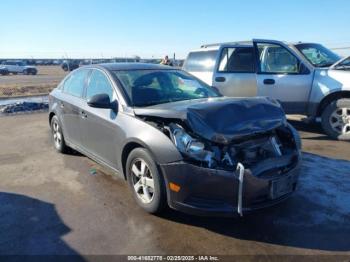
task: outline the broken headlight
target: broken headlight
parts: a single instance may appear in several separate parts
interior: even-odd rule
[[[197,139],[191,137],[180,125],[176,124],[170,124],[169,127],[171,138],[173,142],[181,153],[186,156],[195,160],[205,162],[207,163],[209,167],[212,166],[212,162],[214,157],[214,153],[205,149],[205,144]]]
[[[300,136],[298,132],[292,125],[288,123],[288,126],[292,133],[296,144],[298,150],[301,150],[302,148],[302,144]]]

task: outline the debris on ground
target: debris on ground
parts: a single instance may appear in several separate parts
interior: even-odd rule
[[[42,111],[44,111],[48,110],[49,106],[47,102],[27,102],[23,101],[25,102],[18,102],[1,106],[0,107],[0,113],[3,114],[10,114],[22,112]]]
[[[97,170],[94,168],[90,168],[89,172],[91,176],[92,175],[97,175]]]

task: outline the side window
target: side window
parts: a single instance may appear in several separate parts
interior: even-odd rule
[[[219,51],[215,50],[210,50],[212,51],[207,51],[191,52],[188,56],[184,64],[184,70],[191,72],[209,72],[213,70],[215,65],[217,53]]]
[[[89,79],[88,84],[86,95],[86,98],[89,99],[93,96],[99,94],[105,94],[109,95],[110,100],[113,101],[113,97],[114,91],[113,93],[113,88],[110,83],[106,76],[100,71],[98,70],[93,70],[92,74],[91,74]]]
[[[84,87],[86,78],[89,71],[87,70],[79,70],[77,71],[72,73],[66,80],[64,84],[64,92],[77,97],[82,97]]]
[[[260,68],[260,73],[278,73],[282,74],[291,73],[299,73],[299,62],[297,58],[285,48],[279,45],[273,44],[267,44],[257,44],[259,56]]]
[[[254,56],[253,47],[239,47],[235,48],[224,48],[221,55],[219,67],[219,72],[232,72],[253,73],[254,71]]]

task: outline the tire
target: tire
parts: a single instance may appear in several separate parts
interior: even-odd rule
[[[350,139],[350,99],[344,99],[335,100],[328,104],[322,113],[321,117],[321,121],[324,132],[333,139],[349,141]]]
[[[29,72],[26,68],[24,71],[23,69],[23,74],[26,75],[30,74],[29,73]]]
[[[35,71],[34,69],[31,73],[32,75],[36,75],[37,73],[36,69]]]
[[[133,193],[134,198],[139,206],[143,208],[147,212],[153,214],[160,213],[166,206],[166,192],[164,180],[155,162],[152,158],[150,154],[147,149],[141,148],[137,148],[132,150],[128,157],[127,161],[126,166],[127,177],[128,183]],[[145,168],[142,168],[142,165],[145,165]],[[151,180],[153,180],[153,189],[152,184]]]
[[[66,153],[68,149],[68,148],[65,143],[64,137],[60,123],[57,116],[53,116],[50,124],[51,128],[52,140],[55,148],[58,152],[62,153]]]
[[[11,73],[14,75],[15,75],[19,74],[16,72]]]

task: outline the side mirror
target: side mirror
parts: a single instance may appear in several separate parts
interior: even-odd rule
[[[112,104],[108,95],[106,94],[98,94],[93,96],[89,99],[88,99],[87,103],[90,107],[97,108],[110,109],[112,108]]]

